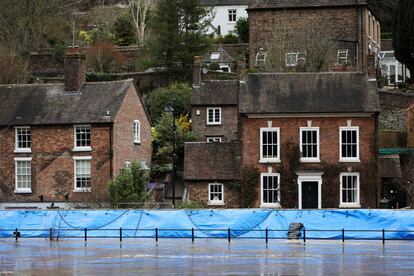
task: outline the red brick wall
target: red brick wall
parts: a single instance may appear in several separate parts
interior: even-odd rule
[[[113,161],[114,175],[124,166],[125,161],[142,160],[146,160],[148,167],[150,167],[152,150],[151,143],[151,126],[143,105],[133,85],[131,86],[124,99],[119,112],[115,120],[114,128]],[[134,131],[133,126],[134,120],[139,120],[141,125],[141,144],[134,144]]]
[[[28,154],[14,153],[15,143],[15,132],[13,127],[6,129],[0,129],[1,138],[0,143],[1,170],[0,171],[0,198],[4,201],[40,201],[39,195],[43,195],[44,201],[65,201],[64,195],[69,194],[69,201],[102,201],[106,195],[106,186],[107,182],[110,178],[110,155],[109,151],[110,131],[110,125],[92,125],[91,136],[91,140],[92,152],[73,152],[74,142],[74,137],[73,126],[31,126],[32,140],[32,153]],[[92,166],[91,177],[92,193],[85,193],[73,192],[74,188],[74,156],[92,156]],[[15,180],[15,157],[32,157],[32,194],[14,194]]]
[[[215,206],[213,205],[208,205],[208,183],[214,183],[214,181],[210,182],[202,181],[187,181],[186,186],[188,190],[189,200],[193,202],[197,202],[206,208],[240,208],[240,193],[237,188],[233,189],[230,188],[226,181],[218,181],[218,183],[224,184],[224,205]]]
[[[363,208],[376,207],[379,194],[377,174],[376,151],[376,141],[375,116],[364,118],[348,117],[336,118],[267,118],[257,119],[242,117],[242,166],[255,167],[262,173],[268,172],[268,166],[272,167],[274,173],[281,173],[281,205],[285,208],[298,208],[297,184],[296,182],[286,178],[286,172],[295,175],[295,173],[288,168],[293,164],[287,164],[288,156],[286,145],[289,141],[299,146],[299,139],[300,127],[307,127],[307,120],[312,120],[312,126],[320,127],[320,155],[321,163],[316,163],[308,164],[300,163],[296,170],[318,170],[325,171],[325,176],[323,176],[322,193],[322,208],[337,208],[339,205],[339,173],[351,170],[354,172],[360,172],[360,189],[361,205]],[[352,126],[359,126],[360,157],[361,163],[339,163],[339,127],[343,126],[347,126],[347,120],[352,120]],[[272,127],[280,127],[281,163],[263,164],[259,164],[260,150],[260,128],[268,126],[268,121],[272,121]],[[257,185],[258,197],[257,195],[256,206],[260,207],[260,180],[258,180]],[[325,177],[328,173],[327,170],[331,171],[332,177]]]
[[[192,130],[198,134],[199,141],[206,141],[206,136],[223,136],[222,142],[228,142],[233,141],[238,139],[238,106],[221,106],[221,125],[207,125],[207,108],[216,106],[192,106]],[[197,110],[200,110],[200,115],[197,115]]]
[[[367,13],[367,8],[359,8],[363,13],[363,17],[354,7],[331,7],[327,8],[311,8],[279,10],[253,10],[249,12],[250,44],[250,64],[254,65],[257,52],[261,47],[266,48],[267,43],[273,36],[271,31],[276,23],[280,20],[286,25],[286,32],[285,45],[290,45],[293,35],[310,27],[315,30],[319,30],[336,40],[335,45],[337,48],[335,52],[339,49],[346,48],[350,50],[350,60],[352,65],[356,66],[356,58],[355,43],[345,43],[345,41],[356,41],[359,35],[360,44],[358,52],[360,62],[359,71],[362,67],[363,58],[367,53],[368,42],[367,39],[366,21],[362,19]],[[362,27],[358,25],[360,21],[364,23]]]

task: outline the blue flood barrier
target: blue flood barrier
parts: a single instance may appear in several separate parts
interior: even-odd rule
[[[21,238],[30,237],[42,237],[49,238],[49,234],[54,238],[83,238],[87,229],[87,238],[118,238],[122,227],[122,238],[155,238],[155,228],[158,228],[158,237],[163,238],[192,238],[192,231],[194,227],[194,238],[228,238],[228,227],[232,238],[266,238],[266,228],[268,228],[268,239],[287,238],[290,223],[294,222],[303,224],[306,230],[306,239],[342,239],[342,229],[345,229],[344,235],[346,239],[376,239],[381,240],[383,236],[382,229],[386,230],[385,239],[414,239],[414,210],[368,210],[364,209],[352,210],[285,210],[263,209],[230,209],[226,210],[169,210],[165,211],[143,210],[12,210],[0,211],[0,238],[13,237],[13,233],[17,227]]]

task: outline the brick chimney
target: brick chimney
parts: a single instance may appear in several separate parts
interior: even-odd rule
[[[75,46],[76,47],[69,47],[65,56],[64,62],[65,84],[65,91],[70,92],[75,92],[79,91],[85,81],[86,74],[86,70],[83,63],[84,58],[81,54],[79,47]]]
[[[237,73],[240,81],[244,81],[246,78],[246,60],[244,56],[240,57],[239,58],[237,61]]]
[[[193,70],[193,87],[199,87],[201,83],[201,69],[202,71],[201,62],[201,58],[200,56],[196,56],[194,57]]]

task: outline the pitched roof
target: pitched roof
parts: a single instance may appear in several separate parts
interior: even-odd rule
[[[259,74],[248,74],[248,78],[247,83],[241,86],[239,108],[241,113],[247,114],[292,113],[374,113],[380,111],[377,89],[377,85],[375,81],[369,81],[366,73],[263,73]]]
[[[79,93],[66,93],[63,84],[10,85],[0,85],[0,125],[38,125],[61,124],[102,123],[113,122],[120,108],[122,102],[130,86],[133,85],[133,80],[124,80],[122,81],[89,83],[85,83],[82,87]]]
[[[366,0],[251,0],[250,4],[248,9],[269,9],[292,8],[299,8],[320,7],[335,7],[348,6],[363,5],[367,5]]]
[[[191,105],[237,105],[238,101],[239,80],[212,80],[210,81],[203,81],[200,86],[193,89]]]
[[[194,142],[194,143],[185,143],[184,178],[186,180],[233,180],[240,179],[240,149],[238,143],[216,143]]]
[[[246,5],[246,6],[249,4],[250,0],[200,0],[200,5],[205,6],[229,6]]]

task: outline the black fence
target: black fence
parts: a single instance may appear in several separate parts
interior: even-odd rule
[[[64,228],[56,229],[52,228],[46,229],[0,229],[0,238],[6,239],[11,237],[17,241],[21,238],[46,238],[52,241],[58,241],[64,239],[83,239],[86,243],[89,238],[108,238],[117,239],[121,242],[125,239],[135,239],[139,238],[148,239],[154,239],[156,243],[161,239],[191,239],[192,243],[197,239],[226,239],[229,243],[234,239],[257,239],[264,240],[267,245],[270,240],[293,240],[296,238],[289,238],[289,230],[271,229],[257,230],[235,229],[202,229],[198,228],[184,229],[163,229],[159,228],[147,229],[130,229],[126,228],[110,229],[95,229],[81,228],[72,229]],[[400,240],[407,241],[414,240],[414,230],[388,230],[384,229],[378,230],[347,230],[343,229],[337,230],[308,230],[304,228],[296,232],[297,236],[296,240],[302,240],[305,244],[307,240],[341,240],[343,243],[347,240],[377,240],[383,243],[387,240]],[[252,233],[255,235],[242,236],[247,233]],[[327,234],[326,236],[320,235],[320,233]],[[319,236],[314,234],[319,232]]]

